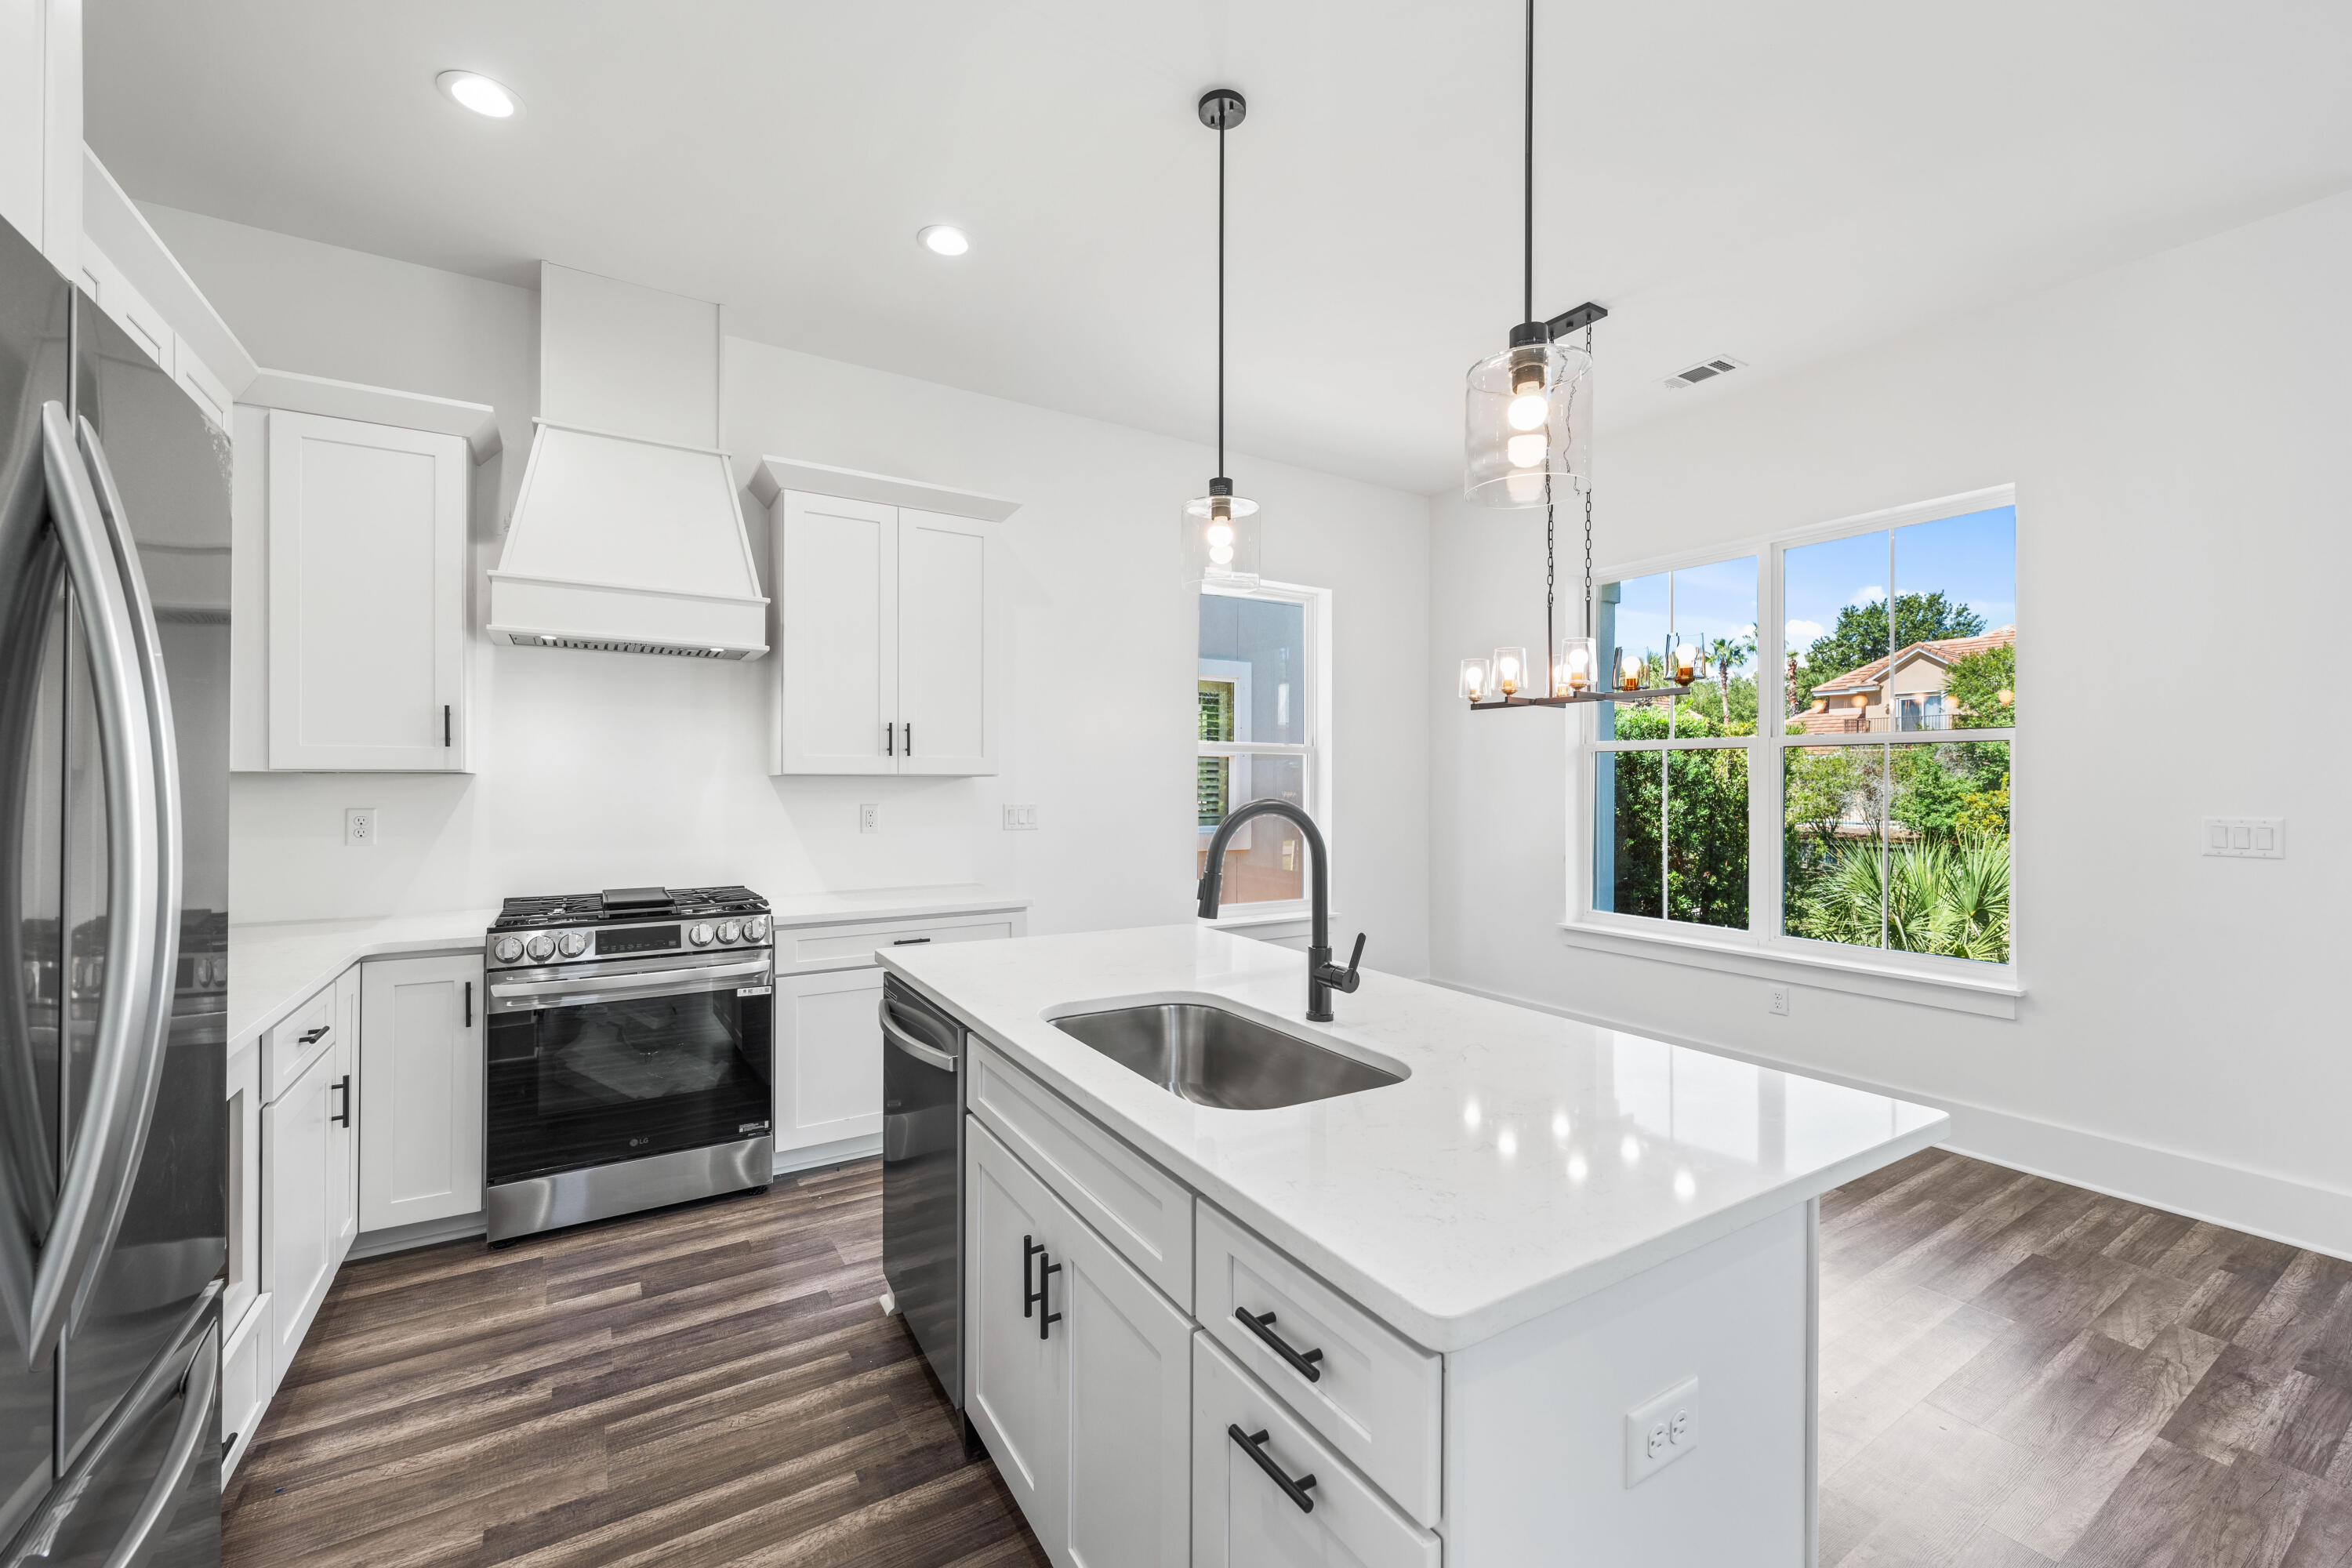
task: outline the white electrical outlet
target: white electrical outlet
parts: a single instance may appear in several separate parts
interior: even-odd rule
[[[1006,831],[1033,831],[1037,829],[1037,807],[1033,805],[1004,805],[1003,808],[1003,828]]]
[[[2284,819],[2258,817],[2209,817],[2204,819],[2204,855],[2216,857],[2284,858]]]
[[[878,832],[878,804],[865,803],[858,805],[858,826],[860,833],[870,834]]]
[[[348,847],[373,847],[377,840],[377,810],[373,806],[346,808],[343,843]]]
[[[1628,1413],[1625,1418],[1626,1447],[1626,1488],[1633,1488],[1696,1447],[1699,1440],[1698,1380],[1694,1376]]]
[[[1772,1016],[1789,1016],[1790,1010],[1790,988],[1785,985],[1774,985],[1769,988],[1768,995],[1768,1010]]]

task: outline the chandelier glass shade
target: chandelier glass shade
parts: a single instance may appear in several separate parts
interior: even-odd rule
[[[1212,493],[1192,499],[1184,505],[1182,521],[1187,581],[1207,586],[1248,590],[1259,584],[1261,536],[1257,502],[1230,494],[1230,486],[1213,481]]]

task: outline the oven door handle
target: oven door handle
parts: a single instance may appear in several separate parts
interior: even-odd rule
[[[543,1006],[585,1005],[667,994],[684,994],[736,988],[736,982],[756,978],[763,983],[772,979],[772,961],[764,956],[759,960],[736,963],[636,972],[596,977],[566,977],[538,981],[494,981],[488,986],[493,1002],[526,1002]]]
[[[877,1005],[877,1015],[881,1028],[887,1041],[919,1061],[952,1074],[958,1070],[959,1058],[915,1038],[900,1028],[892,1021],[887,998]]]

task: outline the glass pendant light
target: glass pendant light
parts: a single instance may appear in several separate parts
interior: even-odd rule
[[[1240,92],[1219,87],[1206,91],[1197,102],[1200,121],[1218,132],[1217,317],[1217,475],[1210,480],[1208,494],[1192,500],[1184,506],[1181,524],[1187,582],[1204,586],[1254,590],[1260,581],[1260,525],[1257,502],[1234,495],[1231,479],[1224,476],[1225,186],[1224,133],[1244,121],[1247,106]]]
[[[1590,346],[1555,341],[1607,313],[1588,304],[1550,321],[1533,320],[1534,0],[1527,6],[1523,193],[1523,321],[1510,330],[1506,349],[1472,365],[1466,378],[1465,497],[1475,503],[1522,509],[1565,500],[1584,488],[1589,469],[1586,432],[1589,416]]]

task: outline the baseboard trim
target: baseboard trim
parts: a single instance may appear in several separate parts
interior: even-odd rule
[[[345,1261],[358,1260],[488,1234],[486,1216],[479,1211],[471,1214],[364,1232],[356,1237]]]
[[[1935,1106],[1951,1117],[1954,1130],[1941,1147],[2010,1168],[2336,1258],[2352,1259],[2352,1192],[2346,1191],[1922,1092],[1914,1089],[1854,1078],[1782,1058],[1453,981],[1433,978],[1430,984],[1502,1003],[1699,1049],[1868,1091]]]
[[[882,1138],[878,1133],[863,1137],[790,1149],[779,1149],[774,1154],[773,1173],[780,1176],[877,1156],[882,1152]]]

